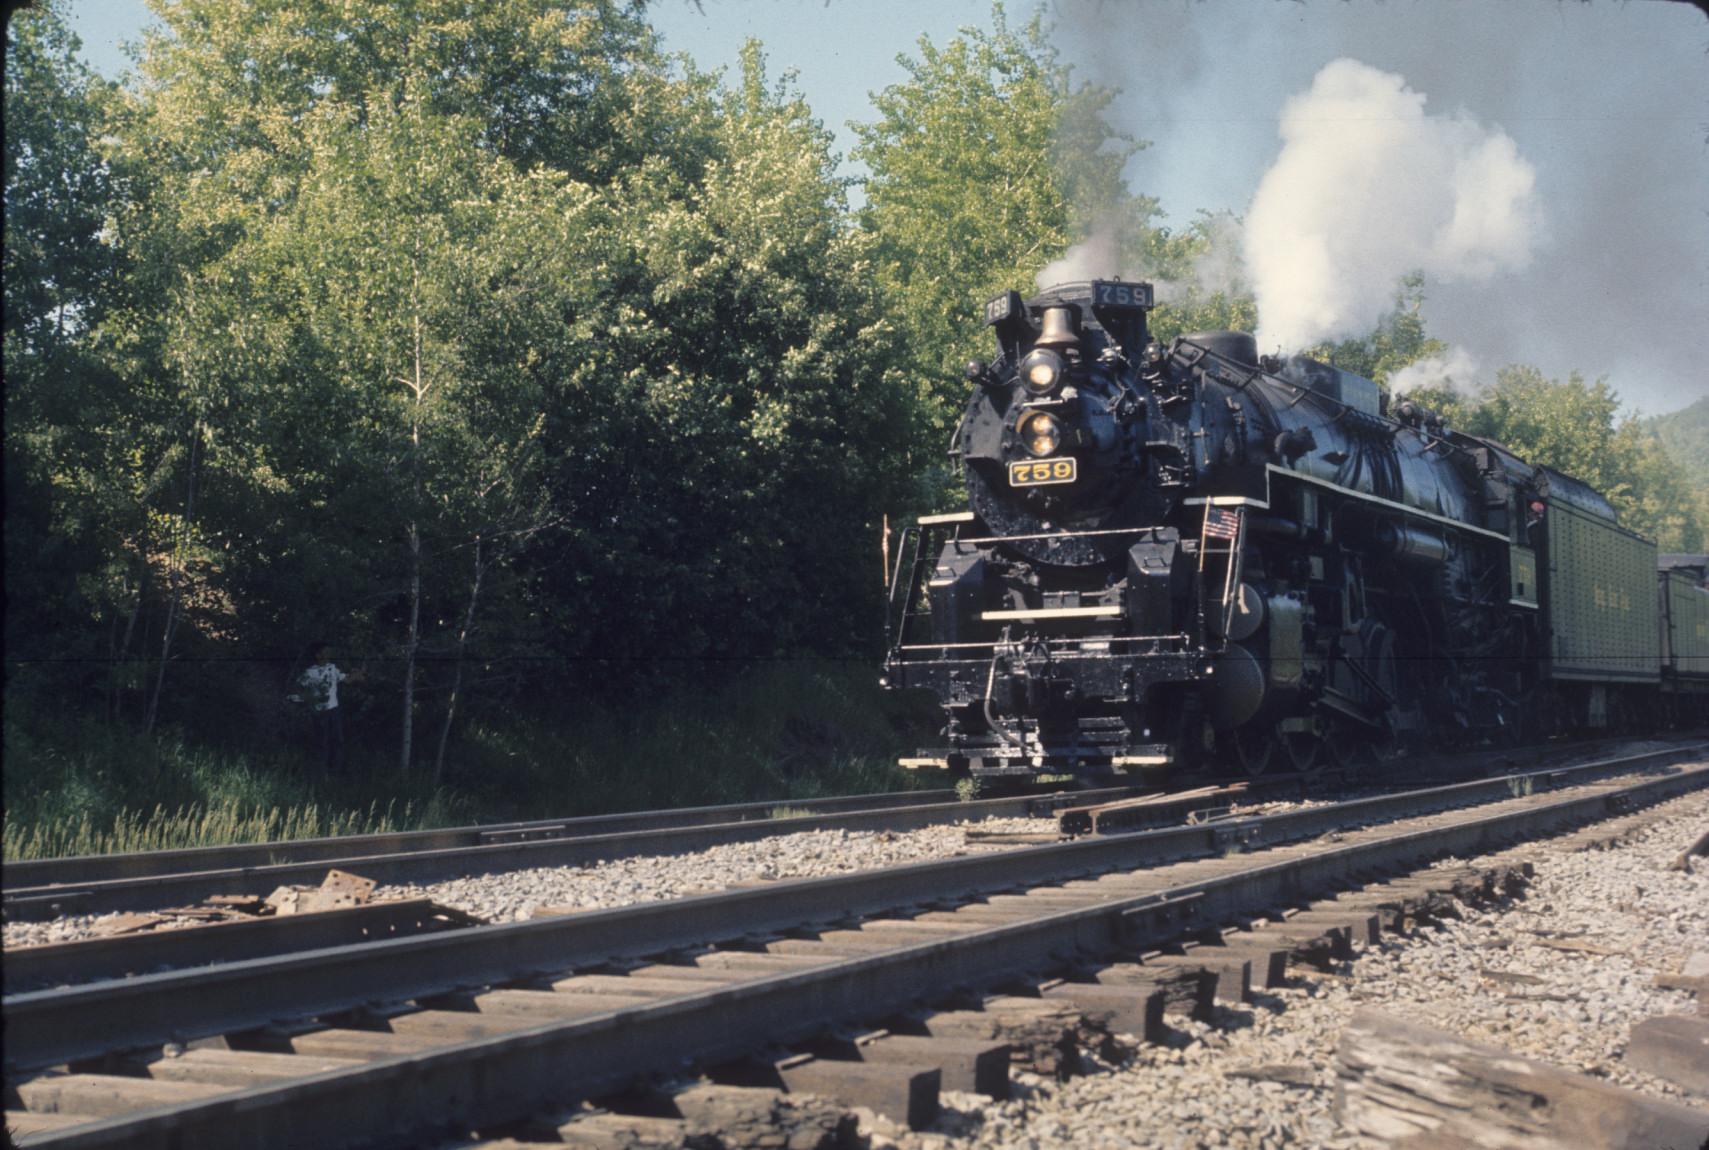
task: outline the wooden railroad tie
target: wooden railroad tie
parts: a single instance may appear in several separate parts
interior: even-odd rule
[[[1426,1146],[1497,1145],[1513,1150],[1594,1150],[1636,1147],[1699,1147],[1709,1138],[1709,1110],[1662,1101],[1454,1035],[1370,1010],[1360,1010],[1344,1030],[1336,1055],[1339,1118],[1348,1129],[1389,1144]]]
[[[1663,1015],[1646,1020],[1633,1027],[1625,1056],[1628,1064],[1669,1081],[1699,1095],[1709,1097],[1709,1016]]]

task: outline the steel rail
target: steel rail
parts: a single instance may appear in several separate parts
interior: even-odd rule
[[[8,919],[46,918],[62,914],[146,910],[195,902],[216,895],[267,893],[280,885],[320,882],[329,868],[349,869],[383,884],[433,882],[470,875],[542,867],[583,866],[634,855],[688,853],[728,843],[752,841],[780,834],[827,829],[860,830],[902,830],[994,817],[1021,817],[1058,806],[1132,795],[1135,788],[1121,787],[1087,791],[872,808],[771,819],[760,819],[540,838],[380,854],[353,853],[292,862],[229,866],[213,869],[10,889],[4,893],[4,912]],[[256,847],[204,849],[252,852]],[[345,840],[313,840],[334,845]]]
[[[1709,784],[1709,766],[1633,784],[1525,805],[1513,810],[1388,835],[1279,860],[1255,858],[1249,869],[892,950],[568,1021],[560,1021],[447,1047],[108,1119],[41,1136],[37,1144],[81,1150],[109,1147],[332,1147],[362,1144],[413,1144],[451,1128],[497,1124],[622,1088],[640,1075],[737,1057],[769,1043],[806,1040],[831,1025],[879,1018],[966,987],[989,987],[1081,957],[1164,944],[1188,929],[1225,921],[1366,880],[1373,874],[1414,869],[1444,855],[1470,856],[1505,848],[1516,839],[1544,836]]]
[[[1094,803],[1129,796],[1136,788],[1118,787],[954,802],[951,790],[898,792],[814,800],[751,803],[369,835],[17,862],[0,871],[0,912],[8,919],[44,918],[59,914],[155,909],[173,902],[192,902],[214,894],[255,893],[262,882],[320,881],[322,866],[380,870],[376,880],[428,882],[469,873],[470,865],[505,870],[504,859],[489,851],[464,860],[455,852],[531,842],[585,839],[595,856],[622,857],[621,836],[647,834],[646,849],[658,853],[681,853],[724,842],[811,829],[899,829],[990,817],[1023,817],[1064,806]],[[582,865],[585,859],[573,850],[560,862],[544,857],[520,865]],[[1586,753],[1581,746],[1532,750],[1539,758]],[[1256,786],[1302,785],[1300,780],[1280,776],[1250,780]],[[409,857],[441,852],[410,873]],[[805,812],[788,818],[770,817],[781,810]],[[681,831],[679,843],[660,831]],[[730,828],[752,822],[745,834]],[[297,870],[274,870],[295,864],[309,864]]]
[[[758,887],[562,917],[447,932],[4,997],[6,1071],[33,1070],[126,1048],[139,1048],[264,1026],[280,1018],[310,1016],[556,971],[587,967],[870,914],[1122,869],[1136,869],[1306,838],[1339,830],[1579,783],[1609,772],[1665,767],[1706,748],[1690,747],[1221,822],[1049,845]]]
[[[812,799],[772,801],[470,825],[458,827],[102,855],[87,855],[9,863],[3,880],[6,892],[36,887],[311,861],[483,845],[494,842],[541,838],[581,837],[769,819],[779,810],[798,812],[803,816],[955,802],[954,790],[938,789]]]
[[[393,938],[473,924],[478,921],[424,899],[385,901],[359,906],[233,921],[9,949],[0,968],[5,994],[132,976],[169,969],[212,965]]]

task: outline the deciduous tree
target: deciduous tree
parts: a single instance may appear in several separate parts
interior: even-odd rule
[[[1050,43],[1040,14],[1012,29],[1000,4],[994,7],[989,29],[966,28],[941,47],[922,37],[916,58],[899,59],[909,78],[873,95],[877,119],[853,126],[860,142],[853,155],[867,166],[861,224],[873,239],[874,272],[905,340],[908,367],[932,415],[931,453],[941,450],[941,437],[959,417],[966,399],[962,365],[970,358],[988,356],[979,307],[986,297],[1011,288],[1029,289],[1041,268],[1095,232],[1107,237],[1114,266],[1128,266],[1133,247],[1144,242],[1155,202],[1131,192],[1120,175],[1128,158],[1144,145],[1110,129],[1102,114],[1116,93],[1096,85],[1078,82]]]
[[[153,526],[167,485],[161,468],[169,451],[156,430],[160,396],[157,389],[132,387],[120,369],[128,344],[108,323],[125,290],[126,264],[110,233],[127,183],[102,153],[102,134],[114,93],[78,60],[79,43],[66,27],[64,4],[50,1],[18,13],[8,22],[4,75],[6,613],[10,687],[17,690],[38,678],[39,664],[22,673],[17,661],[51,660],[71,671],[53,677],[57,687],[77,694],[100,683],[114,714],[126,679],[116,670],[145,633]],[[90,673],[102,656],[116,669],[103,681]]]
[[[1563,381],[1549,378],[1530,365],[1513,365],[1499,370],[1494,386],[1461,418],[1467,430],[1504,442],[1529,461],[1557,469],[1589,484],[1609,498],[1624,525],[1658,542],[1663,550],[1695,550],[1703,545],[1705,526],[1694,503],[1693,485],[1650,428],[1630,414],[1622,414],[1618,394],[1605,377],[1589,383],[1576,371]]]

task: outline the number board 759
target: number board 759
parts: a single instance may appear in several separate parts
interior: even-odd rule
[[[1008,465],[1010,486],[1017,487],[1072,483],[1077,479],[1076,459],[1071,458],[1014,462]]]

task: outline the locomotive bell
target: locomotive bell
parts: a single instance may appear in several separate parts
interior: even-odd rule
[[[1037,348],[1057,348],[1077,346],[1080,340],[1078,317],[1078,309],[1065,305],[1055,305],[1045,308],[1042,315],[1042,332],[1033,344]]]

